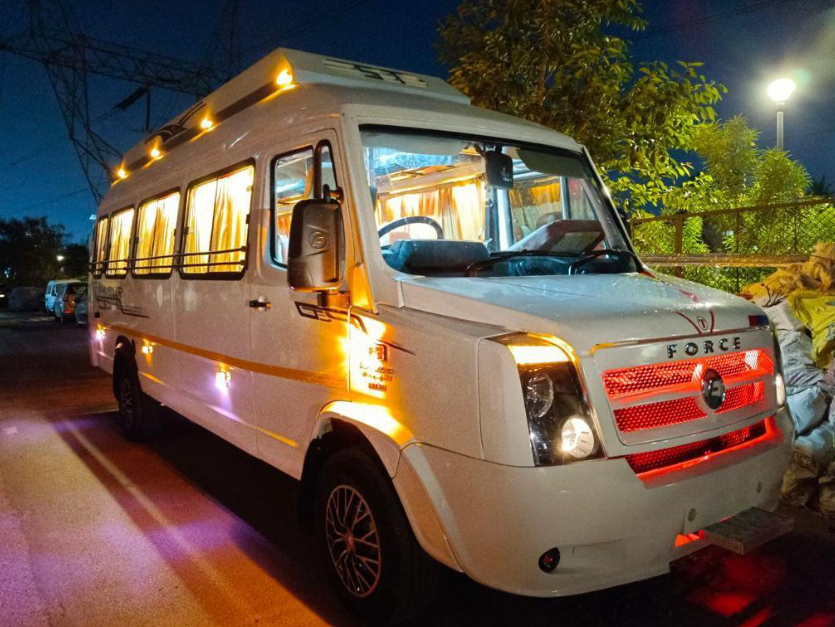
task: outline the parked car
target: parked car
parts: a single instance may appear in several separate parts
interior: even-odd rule
[[[87,318],[88,316],[88,291],[85,289],[82,294],[77,296],[75,302],[74,316],[76,325],[79,327],[86,326],[88,322]]]
[[[83,283],[77,281],[72,283],[62,283],[56,288],[52,312],[56,320],[62,323],[66,323],[69,319],[74,319],[74,312],[77,298],[86,292],[87,286]]]
[[[76,279],[61,279],[59,280],[53,280],[48,282],[44,296],[44,308],[45,312],[53,314],[56,318],[58,317],[55,312],[55,303],[59,290],[61,290],[63,285],[84,285],[84,282]],[[63,297],[63,292],[60,296]]]

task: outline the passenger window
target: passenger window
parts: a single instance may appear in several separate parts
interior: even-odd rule
[[[110,277],[124,277],[129,265],[130,247],[134,214],[134,208],[129,208],[114,213],[111,217],[110,222],[108,261],[105,274]]]
[[[275,229],[273,252],[274,261],[286,266],[293,207],[302,200],[323,197],[324,185],[332,191],[338,187],[330,147],[325,143],[320,143],[318,150],[320,165],[319,188],[315,190],[316,182],[315,158],[313,148],[307,148],[277,158],[274,163],[274,184],[273,217]]]
[[[245,267],[248,224],[254,175],[254,166],[249,165],[218,177],[209,179],[192,186],[189,192],[185,224],[183,255],[180,265],[185,274],[195,274],[242,273]]]
[[[135,275],[169,274],[173,266],[173,258],[175,238],[175,232],[180,196],[180,192],[176,191],[161,197],[147,201],[140,205],[137,220],[137,238],[134,271]]]
[[[95,237],[93,253],[93,266],[92,268],[94,276],[100,277],[105,266],[107,249],[108,224],[109,222],[107,217],[101,217],[97,223]]]
[[[313,197],[314,175],[314,160],[312,147],[297,152],[277,158],[274,164],[274,229],[275,236],[273,252],[275,261],[280,264],[286,264],[292,211],[297,202]]]

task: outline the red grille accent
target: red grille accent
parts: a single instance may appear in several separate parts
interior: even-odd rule
[[[745,427],[720,436],[701,441],[665,449],[627,455],[626,460],[637,475],[671,469],[674,466],[701,461],[717,454],[728,452],[741,446],[750,444],[759,439],[768,436],[774,429],[770,422],[774,419],[770,418],[757,424]]]
[[[773,363],[769,356],[761,349],[757,349],[702,358],[685,360],[676,362],[655,364],[608,371],[603,374],[604,385],[610,399],[628,395],[682,386],[689,390],[697,390],[699,386],[699,376],[707,369],[714,369],[725,379],[748,375],[752,376],[773,374]]]
[[[607,394],[611,397],[615,397],[667,387],[689,383],[692,379],[695,367],[695,359],[677,362],[657,364],[619,370],[608,371],[602,375]]]
[[[762,400],[764,396],[764,384],[761,380],[754,383],[737,386],[726,391],[725,399],[722,404],[716,411],[716,413],[723,413],[735,410],[750,405],[754,404]]]
[[[621,432],[630,432],[661,427],[701,419],[707,415],[698,407],[694,397],[686,397],[661,402],[638,405],[614,411],[616,422]]]

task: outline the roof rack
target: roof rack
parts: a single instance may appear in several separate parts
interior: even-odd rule
[[[402,92],[466,104],[470,102],[469,98],[439,78],[289,49],[279,48],[266,56],[169,122],[159,128],[127,152],[116,174],[118,179],[124,179],[131,173],[162,157],[173,148],[210,130],[231,117],[277,92],[293,89],[300,84],[327,84]]]

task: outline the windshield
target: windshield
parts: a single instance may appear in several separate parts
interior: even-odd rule
[[[589,165],[580,155],[560,150],[437,133],[363,129],[362,134],[364,160],[384,258],[388,265],[403,272],[428,276],[500,276],[559,275],[592,272],[636,272],[638,265]]]

